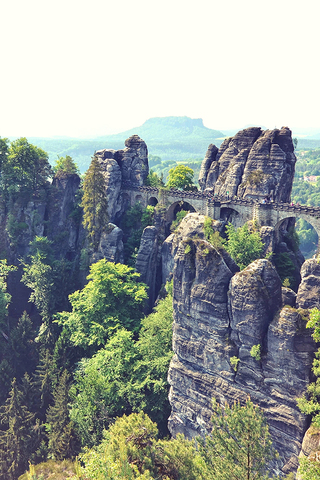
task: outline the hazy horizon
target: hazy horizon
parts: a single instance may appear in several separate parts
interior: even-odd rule
[[[117,0],[93,0],[89,3],[77,0],[29,0],[5,0],[1,10],[3,22],[0,34],[2,54],[0,137],[62,137],[87,138],[118,133],[141,126],[149,117],[184,116],[203,119],[205,127],[217,130],[238,130],[252,124],[271,129],[286,125],[294,131],[306,128],[320,131],[320,98],[318,94],[319,70],[316,65],[318,54],[318,15],[320,7],[316,0],[307,0],[301,5],[288,0],[263,2],[255,0],[226,0],[220,3],[210,0],[200,0],[194,4],[187,4],[181,0],[164,0],[160,3],[143,0]]]

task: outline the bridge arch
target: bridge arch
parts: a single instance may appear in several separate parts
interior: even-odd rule
[[[184,210],[192,212],[196,212],[197,211],[194,206],[190,203],[185,201],[177,201],[173,203],[172,203],[168,209],[167,210],[166,215],[166,219],[167,223],[171,223],[172,221],[176,219],[176,215],[178,211]]]
[[[303,213],[299,214],[296,213],[292,215],[288,213],[286,217],[285,214],[276,224],[274,228],[278,237],[283,229],[284,231],[294,227],[297,220],[303,220],[306,228],[303,231],[303,233],[299,239],[300,241],[300,249],[304,256],[307,258],[315,254],[319,246],[320,229],[319,228],[319,220],[312,216]],[[312,226],[311,230],[308,226]]]
[[[220,210],[220,219],[225,222],[227,223],[231,223],[235,226],[237,227],[242,225],[242,220],[241,220],[239,212],[234,208],[229,206],[222,206]]]
[[[158,203],[158,199],[154,196],[153,196],[149,198],[148,201],[148,205],[152,206],[156,206]]]

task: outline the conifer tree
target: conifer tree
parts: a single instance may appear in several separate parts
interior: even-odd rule
[[[0,433],[0,480],[16,480],[21,473],[27,468],[28,461],[32,448],[34,431],[32,427],[34,422],[34,414],[30,413],[23,401],[23,396],[17,385],[15,377],[12,382],[11,389],[9,396],[4,405],[0,409],[0,418],[2,430]]]
[[[46,425],[49,441],[48,446],[49,456],[54,459],[59,460],[73,457],[75,453],[76,443],[76,439],[73,427],[73,422],[70,421],[68,405],[69,401],[69,374],[65,369],[60,377],[60,378],[56,388],[53,394],[53,404],[48,408],[46,420]]]
[[[98,159],[93,156],[90,166],[85,175],[83,187],[84,194],[82,200],[82,205],[84,213],[83,218],[83,224],[87,231],[92,247],[96,250],[98,246],[101,234],[106,226],[108,222],[107,203],[105,181]]]
[[[39,364],[35,372],[35,384],[37,388],[38,396],[39,408],[38,412],[42,421],[45,419],[45,413],[48,407],[52,401],[52,388],[54,373],[54,366],[53,362],[52,355],[49,350],[42,348],[40,354]]]
[[[218,404],[216,400],[213,401],[212,432],[203,439],[199,439],[200,452],[209,468],[210,474],[207,480],[237,480],[241,479],[252,480],[267,480],[269,476],[267,468],[270,461],[275,458],[276,453],[272,446],[272,442],[266,421],[260,409],[255,406],[249,398],[245,405],[241,406],[239,402],[230,407],[227,403],[223,407]]]

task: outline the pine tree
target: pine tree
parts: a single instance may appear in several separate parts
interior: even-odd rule
[[[73,422],[70,421],[68,405],[69,401],[69,374],[65,369],[60,377],[60,378],[56,388],[53,394],[53,404],[48,408],[46,420],[46,426],[49,440],[48,447],[50,457],[57,460],[62,460],[66,458],[70,458],[75,455],[76,439],[73,427]]]
[[[222,408],[214,399],[212,420],[213,428],[211,434],[206,436],[205,439],[199,439],[200,452],[210,469],[209,480],[237,480],[241,479],[252,480],[267,480],[269,477],[267,469],[269,461],[275,457],[276,453],[272,446],[271,439],[266,421],[260,409],[256,406],[248,399],[245,405],[241,406],[239,402],[230,407],[227,403]]]
[[[98,159],[93,156],[90,166],[85,175],[83,187],[84,194],[82,200],[82,206],[84,211],[83,224],[88,233],[92,247],[96,250],[98,246],[101,234],[106,226],[108,222],[107,203],[105,181]]]
[[[54,370],[54,366],[53,362],[52,355],[49,350],[43,348],[40,352],[39,364],[35,372],[35,384],[37,388],[37,391],[39,407],[38,412],[41,419],[43,422],[45,419],[45,413],[48,407],[52,401],[52,392],[55,374]]]
[[[15,377],[12,382],[11,389],[9,396],[5,403],[0,409],[0,418],[2,430],[0,433],[0,480],[16,480],[19,475],[22,474],[27,467],[29,457],[31,453],[34,438],[34,431],[33,427],[34,419],[34,415],[28,409],[24,403],[22,394],[17,385]]]

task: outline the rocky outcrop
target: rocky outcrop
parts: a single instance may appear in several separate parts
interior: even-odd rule
[[[316,462],[317,467],[320,462],[320,428],[313,426],[311,426],[307,431],[305,435],[303,440],[302,447],[299,457],[301,458],[306,457],[312,462]],[[297,480],[303,480],[298,470]]]
[[[110,262],[119,263],[123,263],[123,243],[122,239],[124,234],[120,228],[113,224],[109,223],[107,229],[102,233],[97,251],[94,255],[92,259],[91,264],[103,258]]]
[[[174,266],[174,259],[180,243],[185,239],[191,239],[195,237],[199,239],[204,239],[204,222],[205,218],[203,215],[196,213],[189,213],[183,220],[174,233],[167,237],[165,241],[163,242],[161,251],[162,265],[162,283],[164,284],[172,278]],[[217,231],[221,232],[223,228],[223,222],[213,220],[212,225],[213,231]],[[238,268],[229,255],[226,259],[227,263],[230,261],[231,269],[237,272]],[[221,254],[224,255],[226,252],[222,250]]]
[[[126,184],[137,187],[143,185],[149,173],[148,160],[148,151],[145,142],[137,135],[133,135],[125,141],[125,149],[116,151],[110,149],[98,150],[95,154],[99,161],[105,178],[108,203],[109,220],[113,222],[118,220],[123,212],[124,205],[121,188]]]
[[[301,282],[298,289],[296,301],[298,309],[299,308],[307,309],[317,307],[315,308],[320,308],[320,265],[318,260],[314,258],[305,261],[301,269]]]
[[[144,230],[141,238],[140,245],[136,261],[135,268],[138,273],[140,273],[140,280],[148,286],[148,306],[147,311],[150,312],[154,305],[156,297],[156,282],[158,265],[159,261],[158,254],[158,232],[156,227],[152,226],[147,226]]]
[[[170,397],[172,411],[169,421],[169,428],[173,435],[181,432],[190,437],[210,431],[211,403],[213,397],[222,403],[226,401],[231,404],[235,401],[245,402],[248,396],[264,410],[275,446],[280,456],[277,464],[273,464],[274,469],[280,468],[285,474],[296,469],[303,436],[307,426],[306,418],[299,410],[296,404],[296,397],[302,394],[308,385],[315,346],[299,310],[291,307],[282,307],[282,291],[281,282],[273,265],[266,259],[257,260],[238,274],[225,257],[198,234],[193,235],[190,225],[188,238],[173,235],[170,240],[171,249],[167,248],[174,257],[173,279],[174,283],[174,309],[173,348],[175,353],[169,369]],[[188,230],[189,218],[194,222],[196,232],[203,221],[187,215],[179,228]],[[260,345],[261,357],[252,357],[250,353],[252,347]],[[238,359],[237,368],[232,360],[233,356]]]
[[[74,259],[79,247],[80,240],[84,237],[84,233],[82,225],[82,210],[77,201],[76,197],[80,184],[80,177],[76,174],[67,174],[63,176],[53,178],[51,197],[46,209],[46,226],[44,233],[52,242],[57,255],[61,258],[68,258],[68,260]]]
[[[199,179],[201,190],[213,191],[214,195],[231,196],[237,196],[241,198],[259,198],[270,195],[275,200],[281,202],[288,202],[290,197],[296,159],[290,129],[285,126],[280,129],[262,131],[260,127],[251,127],[237,133],[234,137],[226,139],[222,144],[217,152],[215,145],[210,145],[205,158],[202,164]]]

